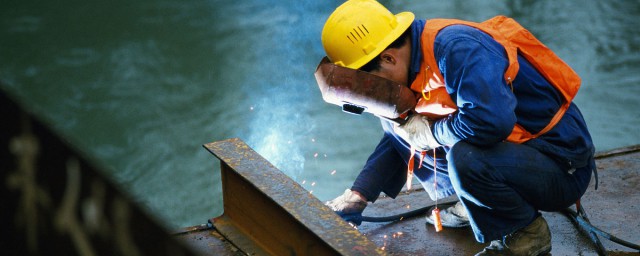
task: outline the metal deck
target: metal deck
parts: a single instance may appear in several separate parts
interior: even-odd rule
[[[593,181],[590,188],[582,199],[582,203],[593,225],[622,239],[635,243],[640,242],[640,208],[637,204],[640,200],[640,145],[598,154],[597,161],[600,182],[598,190],[594,190]],[[426,225],[423,216],[389,223],[363,223],[357,230],[376,245],[378,249],[389,255],[473,255],[487,245],[475,242],[472,232],[469,228],[461,229],[445,229],[437,234],[431,225]],[[581,232],[564,214],[556,212],[542,212],[549,224],[552,235],[552,255],[597,255],[596,248],[587,235]],[[188,228],[176,236],[202,255],[246,255],[242,250],[235,246],[215,229],[205,225]],[[363,216],[386,216],[404,212],[428,205],[433,204],[426,193],[416,184],[412,190],[404,192],[395,199],[382,197],[364,211]],[[638,251],[616,244],[604,238],[600,238],[609,255],[638,255]]]

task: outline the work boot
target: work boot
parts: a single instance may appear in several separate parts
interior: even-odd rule
[[[475,255],[477,256],[482,255],[530,255],[535,256],[548,254],[551,250],[551,235],[547,223],[543,217],[539,216],[529,225],[515,232],[504,237],[503,240],[497,240],[491,241],[490,245],[481,252]]]
[[[459,201],[454,204],[446,207],[440,210],[440,216],[443,227],[454,228],[460,228],[470,226],[468,213],[464,206]],[[432,210],[436,207],[432,207],[429,212],[429,214],[426,218],[426,222],[433,225],[434,223],[434,217],[432,214]]]

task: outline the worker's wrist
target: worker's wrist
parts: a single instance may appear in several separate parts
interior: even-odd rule
[[[352,193],[358,196],[362,201],[366,202],[368,201],[365,196],[361,193],[355,190],[351,189]]]

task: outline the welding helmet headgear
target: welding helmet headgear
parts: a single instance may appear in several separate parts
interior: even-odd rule
[[[337,8],[329,17],[324,26],[321,39],[324,48],[327,55],[332,62],[337,65],[354,69],[358,69],[370,61],[377,56],[383,51],[394,41],[403,34],[413,21],[415,16],[410,12],[404,12],[394,15],[382,5],[374,0],[348,0]]]

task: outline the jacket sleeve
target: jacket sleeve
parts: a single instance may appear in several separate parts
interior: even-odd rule
[[[435,122],[432,127],[435,138],[443,145],[452,145],[461,140],[476,145],[490,145],[505,140],[511,132],[516,122],[516,116],[514,111],[516,104],[516,99],[503,77],[505,71],[508,65],[508,61],[504,48],[488,35],[476,29],[461,25],[453,25],[442,30],[435,39],[434,52],[441,73],[443,74],[447,91],[458,108],[457,112]]]
[[[374,151],[369,157],[362,170],[355,180],[351,189],[359,192],[365,196],[370,202],[375,202],[381,191],[390,197],[395,198],[401,190],[406,181],[406,172],[407,168],[406,161],[394,145],[394,143],[401,143],[389,132],[385,131],[384,135]],[[405,157],[408,158],[409,153],[408,148]],[[383,128],[384,126],[387,121],[383,121]]]

